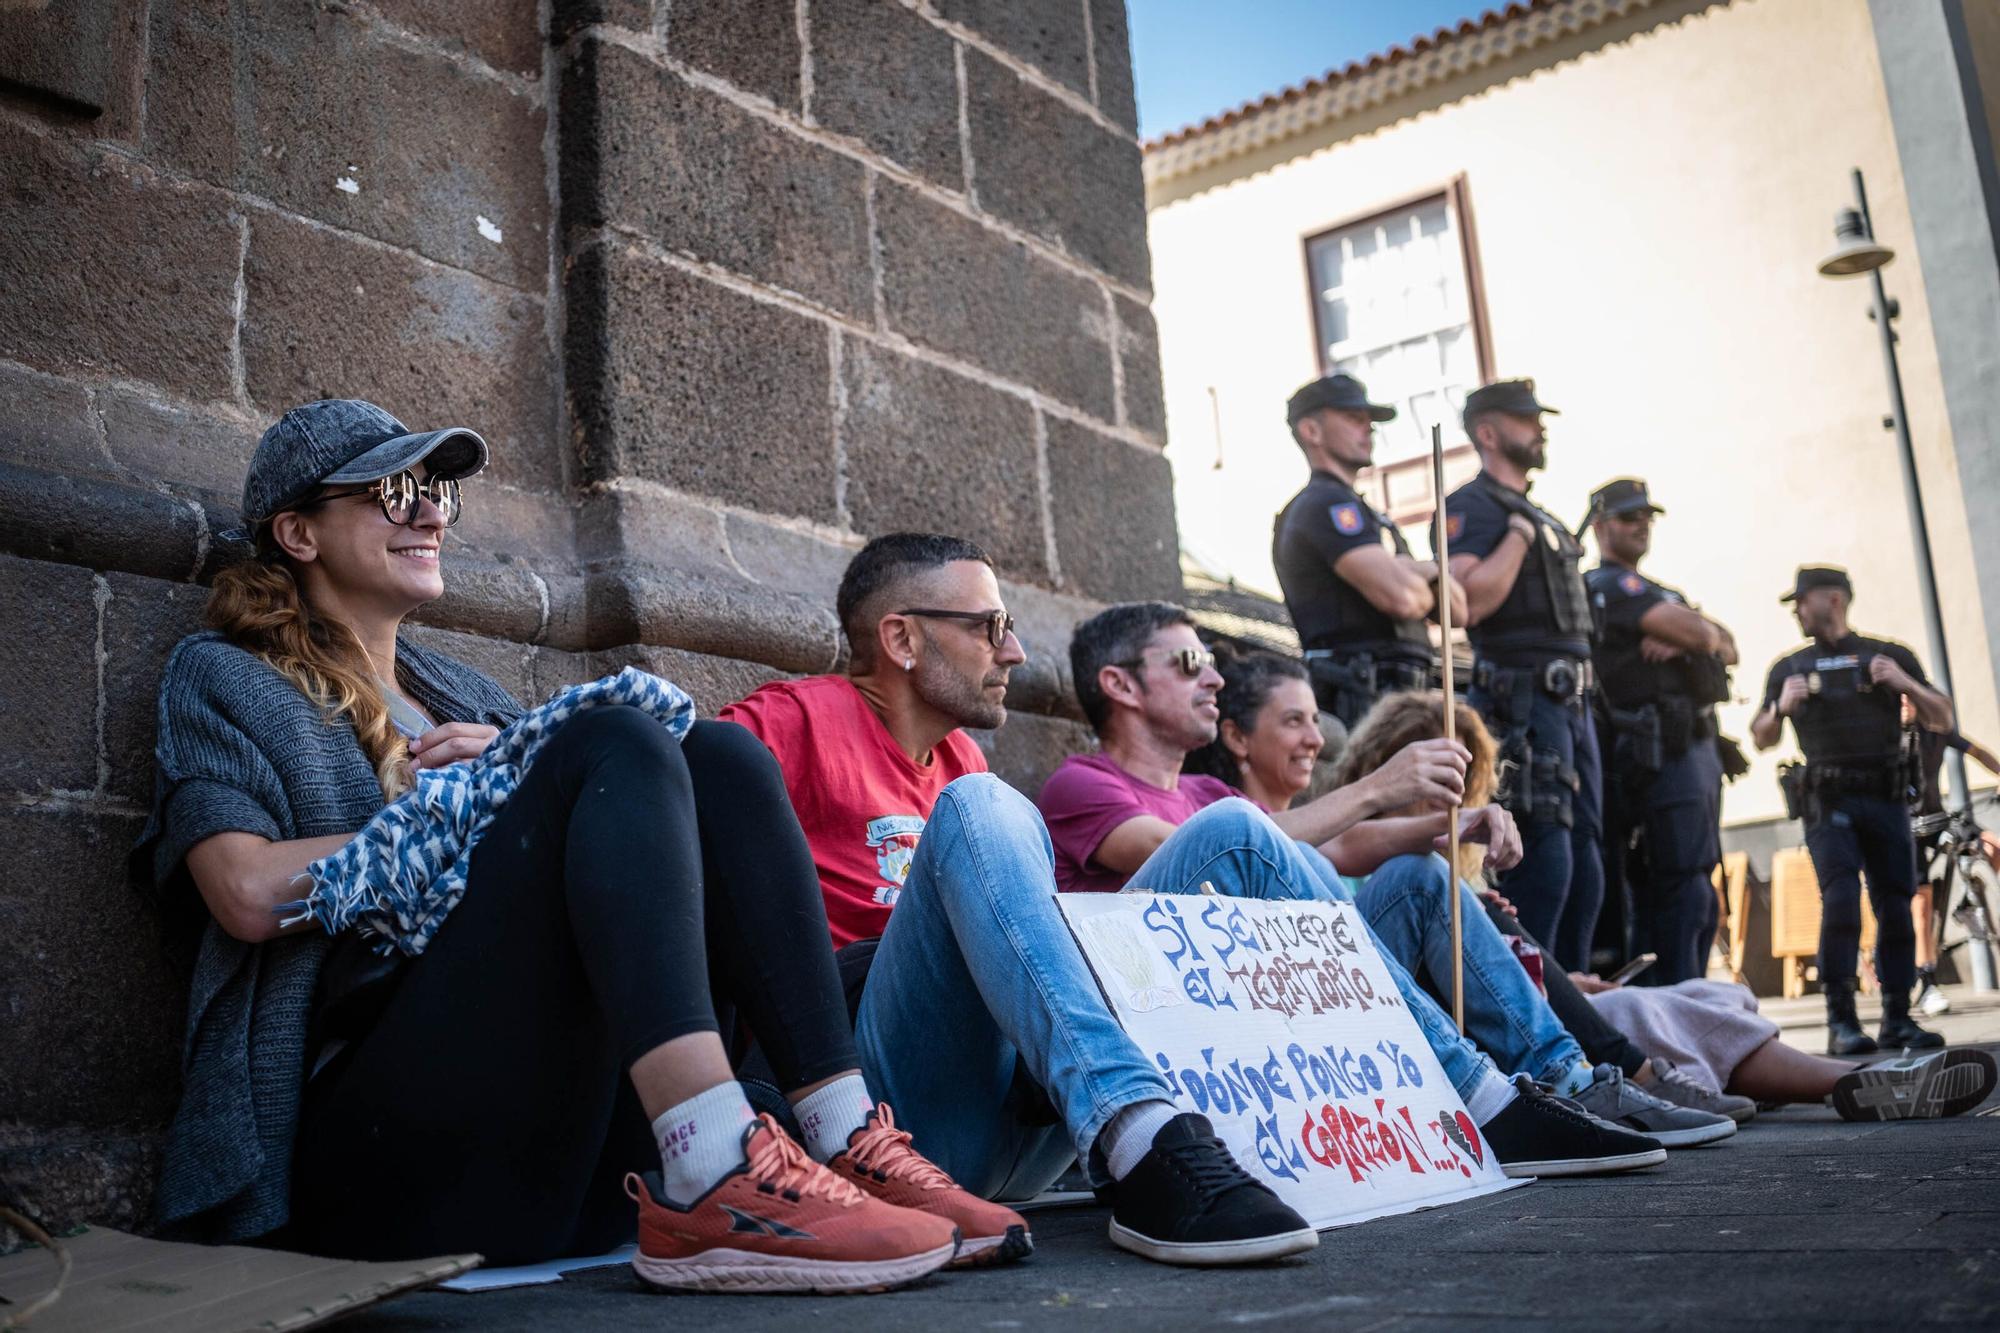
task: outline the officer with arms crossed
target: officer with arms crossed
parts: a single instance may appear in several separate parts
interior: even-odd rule
[[[1877,927],[1877,968],[1884,1014],[1877,1040],[1887,1048],[1929,1048],[1943,1045],[1943,1038],[1918,1026],[1908,1015],[1915,976],[1911,901],[1916,879],[1915,848],[1905,797],[1907,778],[1901,763],[1900,702],[1907,697],[1923,729],[1942,733],[1953,728],[1952,701],[1928,684],[1914,655],[1903,644],[1854,634],[1847,620],[1853,588],[1844,569],[1802,566],[1792,591],[1784,596],[1810,643],[1773,663],[1751,736],[1760,751],[1774,747],[1789,717],[1806,765],[1784,777],[1788,809],[1805,822],[1805,836],[1823,898],[1819,966],[1826,997],[1830,1055],[1866,1054],[1878,1048],[1860,1028],[1855,1003],[1860,928],[1860,877],[1865,870]]]
[[[1303,385],[1287,402],[1287,423],[1313,474],[1305,487],[1279,514],[1274,527],[1273,561],[1289,612],[1301,639],[1317,703],[1351,730],[1381,694],[1433,685],[1434,653],[1425,620],[1435,609],[1437,564],[1415,559],[1397,525],[1377,512],[1354,490],[1355,475],[1372,460],[1374,424],[1395,419],[1396,408],[1368,402],[1364,384],[1345,374],[1333,374]],[[1463,593],[1454,586],[1454,618],[1464,616]]]
[[[1500,738],[1501,802],[1516,816],[1526,852],[1520,864],[1499,878],[1497,888],[1518,907],[1520,923],[1552,949],[1566,971],[1588,970],[1592,935],[1603,896],[1600,759],[1588,702],[1592,685],[1590,609],[1580,569],[1582,547],[1564,524],[1528,499],[1529,473],[1545,465],[1543,413],[1531,380],[1508,380],[1485,386],[1466,396],[1464,426],[1480,457],[1481,472],[1446,500],[1451,574],[1466,590],[1466,623],[1475,657],[1470,701]]]
[[[1664,986],[1703,976],[1718,921],[1711,876],[1720,856],[1718,831],[1723,772],[1713,706],[1728,697],[1728,669],[1739,661],[1735,642],[1726,628],[1692,608],[1682,594],[1643,575],[1637,567],[1649,550],[1653,516],[1665,512],[1651,501],[1644,480],[1620,477],[1593,492],[1590,514],[1602,562],[1585,577],[1598,630],[1595,655],[1602,707],[1612,738],[1604,793],[1608,882],[1620,882],[1629,833],[1636,829],[1642,839],[1644,872],[1635,885],[1635,949],[1652,949],[1660,959],[1642,980]]]

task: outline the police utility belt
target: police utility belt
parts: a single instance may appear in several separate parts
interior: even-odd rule
[[[1590,661],[1558,657],[1534,667],[1506,667],[1485,661],[1475,662],[1472,681],[1476,687],[1496,697],[1508,697],[1522,690],[1537,691],[1558,702],[1573,703],[1583,699],[1596,685],[1594,666]]]
[[[1623,710],[1607,706],[1604,711],[1621,747],[1617,754],[1623,766],[1656,773],[1669,762],[1682,756],[1694,743],[1718,735],[1713,707],[1700,705],[1687,696],[1667,694],[1636,708]]]
[[[1390,658],[1377,658],[1372,653],[1332,649],[1311,649],[1302,654],[1318,676],[1332,679],[1334,686],[1372,699],[1394,691],[1435,688],[1442,684],[1441,670],[1435,665]]]
[[[1911,778],[1907,765],[1901,760],[1892,758],[1878,764],[1793,763],[1780,766],[1778,775],[1789,818],[1816,822],[1823,816],[1825,801],[1845,796],[1901,802],[1907,797]]]

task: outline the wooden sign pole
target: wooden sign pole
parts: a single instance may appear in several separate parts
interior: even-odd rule
[[[1433,425],[1431,443],[1434,496],[1434,551],[1439,573],[1437,589],[1441,643],[1443,734],[1447,740],[1456,740],[1454,661],[1451,613],[1448,538],[1446,528],[1444,467],[1440,425]],[[1458,892],[1459,840],[1459,809],[1455,806],[1448,814],[1448,889],[1451,908],[1452,982],[1452,1014],[1461,1035],[1465,1030],[1463,972],[1463,930],[1461,896]]]

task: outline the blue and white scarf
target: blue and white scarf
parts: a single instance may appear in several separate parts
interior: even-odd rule
[[[660,678],[629,666],[616,675],[571,688],[516,720],[474,759],[414,773],[414,787],[378,812],[348,844],[305,869],[312,886],[305,898],[279,907],[287,925],[316,919],[331,935],[350,928],[380,940],[376,952],[420,955],[464,893],[471,854],[481,836],[513,794],[545,741],[570,718],[591,707],[626,704],[646,710],[681,740],[694,722],[695,704],[683,690]]]

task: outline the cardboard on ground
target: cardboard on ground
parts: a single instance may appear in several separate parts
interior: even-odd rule
[[[148,1333],[230,1333],[235,1330],[305,1330],[396,1295],[427,1286],[475,1267],[481,1256],[467,1254],[398,1262],[356,1262],[250,1247],[217,1247],[152,1240],[110,1229],[92,1228],[58,1242],[71,1254],[72,1268],[59,1300],[34,1315],[25,1328],[33,1333],[112,1333],[143,1328]],[[46,1293],[56,1282],[57,1264],[49,1252],[35,1247],[0,1259],[0,1320]]]
[[[1404,1004],[1355,906],[1344,904],[1128,893],[1060,895],[1060,907],[1122,1026],[1174,1086],[1179,1105],[1207,1116],[1241,1165],[1320,1229],[1485,1195],[1522,1183],[1504,1176]]]

